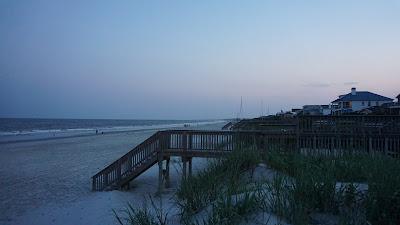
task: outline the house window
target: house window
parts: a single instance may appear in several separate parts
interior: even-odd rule
[[[378,100],[377,102],[376,100],[376,106],[380,105],[379,104]]]
[[[371,102],[369,100],[368,102],[368,106],[371,106]]]
[[[362,106],[366,105],[365,104],[364,100],[362,103]]]
[[[343,102],[343,108],[351,108],[351,102]]]

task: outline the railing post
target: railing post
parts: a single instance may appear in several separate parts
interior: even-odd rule
[[[188,149],[193,149],[192,143],[193,145],[192,141],[193,143],[192,138],[192,133],[189,133],[188,138]]]
[[[186,157],[187,151],[187,134],[185,130],[182,134],[183,153],[181,159],[182,157],[182,164],[183,162],[182,169],[182,173],[183,179],[186,179],[187,175],[187,155]]]
[[[384,149],[385,156],[386,155],[388,155],[388,140],[389,142],[388,138],[385,138]]]
[[[186,151],[187,149],[187,132],[185,132],[187,131],[183,132],[182,136],[182,140],[183,150]]]
[[[108,187],[108,171],[104,173],[103,176],[103,188],[101,189],[104,189],[107,185]]]
[[[369,145],[369,149],[368,150],[369,154],[373,153],[373,151],[372,147],[373,147],[372,143],[372,139],[370,136],[368,139]]]
[[[166,132],[164,135],[164,149],[168,149],[170,148],[171,138],[171,134],[170,132]]]
[[[120,159],[118,160],[117,173],[117,180],[118,182],[121,181],[121,165],[122,163]]]

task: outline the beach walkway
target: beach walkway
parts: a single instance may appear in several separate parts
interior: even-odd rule
[[[214,158],[223,156],[230,153],[236,148],[245,147],[259,149],[266,146],[294,147],[296,135],[293,133],[288,133],[276,132],[272,133],[245,131],[210,131],[188,130],[168,130],[166,131],[159,131],[137,146],[132,150],[92,177],[92,191],[98,191],[118,189],[122,189],[129,186],[129,182],[158,162],[159,168],[159,187],[161,190],[163,186],[169,186],[169,167],[170,157],[175,156],[181,157],[183,165],[182,172],[183,177],[190,176],[192,172],[192,157]]]
[[[184,177],[192,173],[192,157],[219,157],[231,152],[239,139],[245,144],[246,136],[251,139],[253,132],[212,131],[186,130],[169,130],[167,131],[159,131],[137,146],[129,152],[101,171],[92,177],[93,181],[92,188],[95,191],[118,189],[129,187],[129,182],[158,162],[159,168],[159,187],[162,188],[162,183],[165,183],[165,187],[169,185],[169,164],[171,156],[177,156],[181,157],[183,164],[183,168],[182,172]],[[240,133],[240,139],[238,136]]]
[[[92,177],[92,191],[98,191],[129,188],[129,182],[157,163],[159,167],[159,190],[169,185],[169,167],[170,157],[175,156],[181,157],[183,165],[182,172],[183,178],[192,174],[192,157],[220,157],[230,153],[237,148],[255,148],[261,151],[276,150],[286,150],[297,151],[307,154],[320,154],[333,155],[352,153],[383,154],[400,157],[400,137],[397,125],[387,133],[363,132],[356,132],[347,128],[342,132],[332,132],[332,125],[326,125],[332,117],[305,117],[304,120],[299,121],[296,129],[270,132],[262,131],[211,131],[189,130],[173,130],[159,131]],[[360,127],[371,128],[371,122],[363,122],[364,125],[351,126],[359,131]],[[339,122],[335,122],[342,125],[342,117]]]

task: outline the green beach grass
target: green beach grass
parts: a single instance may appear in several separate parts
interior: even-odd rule
[[[176,191],[176,203],[180,210],[181,224],[209,225],[218,224],[240,224],[250,220],[252,215],[262,212],[272,213],[286,222],[295,225],[309,224],[314,221],[313,214],[318,213],[324,215],[333,215],[337,220],[337,224],[343,225],[358,224],[391,225],[398,225],[400,221],[400,160],[380,155],[369,155],[365,154],[333,156],[304,155],[289,151],[274,151],[262,152],[249,148],[239,148],[225,158],[212,160],[206,168],[182,181]],[[125,216],[126,224],[166,224],[166,220],[160,220],[160,215],[153,215],[147,210],[142,208],[136,209],[129,206]],[[255,181],[249,178],[250,172],[261,163],[264,163],[277,172],[272,179]],[[368,187],[363,191],[359,189],[361,185]],[[121,222],[121,217],[116,214],[116,218]]]

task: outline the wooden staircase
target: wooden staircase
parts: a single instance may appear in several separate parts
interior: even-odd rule
[[[177,130],[169,130],[167,131],[159,131],[150,137],[120,158],[92,177],[92,191],[99,191],[119,189],[129,185],[129,182],[151,167],[158,162],[162,162],[163,160],[172,156],[181,156],[183,161],[189,160],[193,157],[219,157],[232,151],[234,147],[233,143],[239,133],[228,131],[199,131]],[[249,137],[254,132],[248,134]]]
[[[117,189],[121,188],[129,183],[130,181],[138,176],[159,161],[157,157],[158,156],[157,152],[160,148],[160,132],[157,132],[123,156],[102,170],[92,177],[93,182],[92,187],[93,191],[99,191]]]

